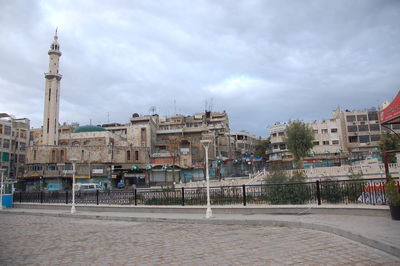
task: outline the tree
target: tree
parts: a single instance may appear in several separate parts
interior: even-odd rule
[[[255,150],[254,155],[258,157],[261,157],[266,158],[266,151],[270,143],[270,139],[269,138],[265,140],[260,140],[258,144],[255,146]]]
[[[394,134],[390,132],[386,132],[386,134],[381,136],[379,147],[381,152],[380,155],[383,161],[385,160],[385,151],[395,150],[400,149],[400,138]],[[395,154],[393,153],[388,153],[388,163],[395,163],[396,161]]]
[[[302,164],[301,161],[303,157],[307,156],[309,152],[313,147],[314,133],[312,128],[303,122],[297,120],[289,123],[286,129],[286,144],[288,149],[293,155],[298,168],[302,168]]]

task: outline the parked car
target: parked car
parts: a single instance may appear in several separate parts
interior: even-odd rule
[[[83,192],[89,191],[93,191],[102,190],[102,188],[99,184],[95,183],[86,183],[84,184],[80,184],[78,189],[76,190]]]

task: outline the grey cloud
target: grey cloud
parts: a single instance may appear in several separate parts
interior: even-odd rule
[[[35,127],[41,125],[44,80],[43,73],[47,71],[47,52],[55,27],[59,26],[59,39],[63,54],[61,58],[62,88],[61,121],[88,123],[90,118],[95,123],[106,123],[108,111],[112,121],[126,122],[134,111],[145,115],[151,106],[156,106],[159,115],[171,115],[176,111],[185,114],[203,111],[206,100],[213,101],[213,110],[228,111],[232,130],[246,130],[256,135],[267,136],[267,126],[279,121],[294,119],[312,120],[329,117],[331,111],[339,105],[344,109],[369,108],[394,97],[399,87],[400,58],[398,16],[400,5],[398,1],[164,1],[120,1],[46,1],[38,2],[8,1],[1,4],[7,14],[0,17],[0,37],[8,41],[0,43],[0,89],[7,98],[2,107],[18,116],[30,116]],[[20,99],[21,93],[28,97]]]

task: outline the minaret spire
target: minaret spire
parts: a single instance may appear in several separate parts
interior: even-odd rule
[[[50,46],[50,50],[48,51],[49,59],[49,71],[45,75],[45,91],[44,108],[43,133],[43,145],[58,145],[59,112],[60,92],[60,81],[62,76],[59,72],[59,59],[62,53],[60,51],[60,46],[58,42],[58,38],[57,33],[58,28],[56,28],[54,39]]]

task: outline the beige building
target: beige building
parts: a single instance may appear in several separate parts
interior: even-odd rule
[[[230,136],[232,145],[232,149],[235,153],[234,157],[235,159],[240,158],[244,155],[249,155],[254,154],[256,145],[259,143],[260,139],[255,136],[250,134],[251,133],[243,132],[232,132],[228,134]]]
[[[387,130],[379,125],[378,113],[376,109],[351,111],[347,110],[343,111],[337,109],[332,112],[332,118],[307,123],[314,131],[314,146],[310,153],[310,156],[304,159],[306,166],[314,167],[325,166],[339,166],[344,163],[349,163],[355,160],[360,160],[373,157],[377,157],[380,138]],[[270,128],[271,147],[268,153],[270,162],[275,162],[279,161],[291,164],[293,157],[286,147],[285,138],[286,123],[282,124],[278,123]],[[400,125],[391,125],[391,129],[400,134]]]
[[[25,118],[16,119],[9,115],[5,113],[0,113],[0,168],[6,169],[4,175],[5,179],[15,179],[24,175],[24,165],[26,161],[26,150],[29,143],[29,131],[30,123],[29,119]]]

